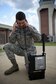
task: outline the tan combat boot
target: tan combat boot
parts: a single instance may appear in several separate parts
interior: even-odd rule
[[[19,71],[19,69],[18,65],[14,66],[14,65],[3,73],[6,75],[9,75],[17,71]]]

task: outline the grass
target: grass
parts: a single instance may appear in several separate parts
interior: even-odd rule
[[[45,46],[56,46],[56,42],[47,42],[46,41]],[[42,43],[35,43],[35,46],[42,46]]]
[[[0,52],[5,51],[1,48],[0,48]]]
[[[0,47],[0,52],[2,52],[3,51]]]
[[[0,45],[0,52],[3,52],[3,49]]]

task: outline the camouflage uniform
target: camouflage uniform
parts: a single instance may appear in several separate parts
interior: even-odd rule
[[[5,44],[3,48],[5,51],[7,55],[10,60],[13,59],[15,59],[15,55],[13,54],[16,54],[20,56],[25,56],[26,55],[25,52],[25,50],[27,54],[36,54],[36,47],[34,45],[34,39],[37,39],[39,41],[41,38],[38,32],[34,27],[29,25],[30,26],[28,26],[25,28],[16,28],[15,32],[12,32],[10,36],[9,37],[9,43]]]

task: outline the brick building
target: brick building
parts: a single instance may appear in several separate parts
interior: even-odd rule
[[[3,25],[5,24],[0,24],[0,44],[4,44],[8,42],[8,38],[10,31],[11,33],[12,27],[13,26]]]
[[[55,2],[55,0],[40,0],[39,2],[40,6],[37,11],[39,16],[39,20],[40,30],[41,34],[43,33],[47,34],[45,35],[49,37],[49,41],[51,41],[56,42],[56,5],[54,4]]]

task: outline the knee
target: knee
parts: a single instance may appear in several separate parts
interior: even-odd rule
[[[3,50],[5,50],[9,48],[8,42],[7,45],[6,43],[3,47]]]

